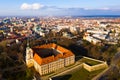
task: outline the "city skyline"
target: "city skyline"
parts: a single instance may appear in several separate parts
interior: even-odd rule
[[[1,1],[0,6],[0,16],[12,16],[16,15],[21,16],[73,16],[78,15],[76,16],[85,15],[119,15],[120,10],[119,5],[120,7],[120,1],[110,0],[109,1],[107,0],[106,1],[102,0],[94,0],[90,1],[86,0],[87,1],[83,0],[51,0],[53,1],[47,0],[18,0],[20,1],[16,0],[15,1],[3,0],[5,1]]]

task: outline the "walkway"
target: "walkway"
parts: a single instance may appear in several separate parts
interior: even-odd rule
[[[74,70],[78,68],[81,68],[82,66],[82,62],[77,61],[76,63],[70,66],[65,67],[58,70],[51,74],[46,76],[42,76],[41,79],[44,80],[48,80],[50,78],[58,76],[63,75],[70,72],[70,71]]]

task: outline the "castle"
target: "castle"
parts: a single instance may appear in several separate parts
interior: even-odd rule
[[[64,48],[56,44],[52,43],[48,44],[45,44],[40,46],[36,46],[32,48],[31,48],[28,46],[27,45],[26,52],[26,65],[29,67],[34,67],[37,72],[39,72],[40,75],[44,75],[55,71],[61,69],[59,68],[63,68],[64,67],[75,63],[75,56],[71,51]]]

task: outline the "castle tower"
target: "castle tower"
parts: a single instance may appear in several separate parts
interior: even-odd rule
[[[26,55],[26,64],[28,67],[32,67],[33,65],[33,51],[29,46],[29,42],[27,42]]]

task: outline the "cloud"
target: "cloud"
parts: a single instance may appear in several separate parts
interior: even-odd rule
[[[104,7],[105,8],[100,8],[100,10],[110,10],[110,8]]]
[[[23,3],[20,8],[23,10],[38,10],[42,8],[43,6],[44,8],[44,5],[37,3],[30,4],[26,3]]]
[[[28,3],[23,3],[21,6],[21,8],[22,10],[31,9],[31,5],[27,4]]]
[[[84,8],[84,10],[110,10],[110,8],[106,7],[102,8]]]
[[[22,11],[21,10],[21,14],[23,11],[24,14],[28,15],[29,12],[29,15],[49,15],[60,16],[58,15],[62,16],[61,15],[75,16],[78,15],[76,16],[83,15],[119,15],[120,9],[118,8],[116,8],[118,9],[109,7],[95,8],[83,8],[75,7],[67,8],[54,6],[50,6],[44,5],[37,3],[30,4],[26,3],[23,3],[21,6]],[[34,13],[32,10],[35,10]],[[32,13],[30,12],[32,11]]]

